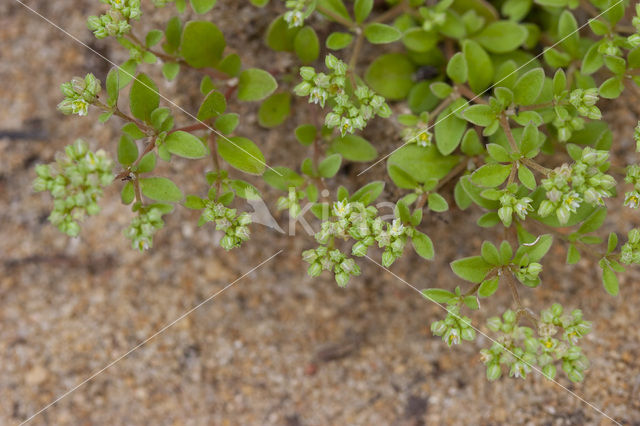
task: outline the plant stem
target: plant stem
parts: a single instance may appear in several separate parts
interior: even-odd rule
[[[132,183],[134,187],[135,197],[136,197],[136,201],[142,203],[140,204],[144,204],[139,183],[139,181],[138,174],[136,173]]]
[[[152,128],[140,121],[128,115],[120,110],[117,105],[112,108],[98,100],[94,100],[94,104],[103,110],[107,112],[111,112],[115,115],[127,121],[135,124],[141,129],[149,136],[153,135],[155,133]]]
[[[510,127],[507,115],[503,112],[500,116],[500,124],[508,140],[510,147],[514,153],[518,151],[518,147],[516,143]]]
[[[455,87],[458,92],[469,100],[475,103],[482,104],[487,104],[487,101],[474,93],[468,86],[461,84],[456,84]]]
[[[427,128],[432,127],[434,121],[440,113],[448,107],[452,102],[460,97],[460,93],[452,92],[449,96],[442,101],[434,110],[429,113],[429,122]]]
[[[546,176],[547,176],[554,170],[545,167],[532,160],[528,158],[523,158],[521,161],[527,166],[532,168],[533,169]]]
[[[209,144],[215,173],[221,171],[221,165],[218,154],[217,148],[216,134],[212,132],[209,135]],[[216,180],[216,199],[220,195],[221,183],[222,183],[219,174]]]
[[[502,274],[499,275],[506,277],[506,280],[511,290],[513,298],[517,306],[517,317],[519,318],[523,315],[529,318],[537,327],[538,321],[537,316],[522,304],[520,297],[517,290],[517,281],[511,269],[507,267],[502,267],[501,270]]]
[[[371,22],[380,23],[388,21],[400,15],[408,10],[408,5],[406,0],[401,0],[398,4],[377,17]]]
[[[202,123],[198,123],[180,128],[176,128],[168,132],[170,134],[178,131],[182,131],[190,133],[194,131],[207,129],[208,127],[206,124]]]
[[[361,50],[363,44],[364,38],[364,34],[359,28],[356,39],[352,53],[348,63],[349,68],[354,74],[356,71],[357,60]]]

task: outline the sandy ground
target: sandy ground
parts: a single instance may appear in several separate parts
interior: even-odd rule
[[[396,278],[363,261],[363,275],[341,290],[327,277],[308,279],[299,252],[314,245],[308,236],[292,238],[264,228],[254,228],[253,241],[230,254],[214,245],[219,237],[210,228],[198,229],[194,213],[179,208],[156,238],[156,248],[145,254],[134,253],[121,233],[133,215],[118,202],[119,184],[107,190],[101,215],[86,221],[81,238],[70,240],[46,222],[50,201],[46,194],[34,194],[30,187],[35,163],[52,161],[54,153],[80,136],[114,153],[121,123],[115,120],[101,126],[94,112],[87,118],[64,117],[56,111],[59,83],[91,71],[103,79],[109,68],[101,59],[12,0],[0,4],[0,164],[0,424],[19,423],[275,253],[283,252],[32,420],[33,424],[75,425],[80,424],[130,425],[137,424],[278,424],[283,425],[372,424],[418,425],[425,424],[515,424],[560,425],[609,424],[608,420],[577,396],[626,425],[640,425],[640,330],[640,296],[637,269],[621,277],[621,296],[614,298],[605,295],[593,262],[587,259],[572,267],[564,266],[565,247],[558,243],[546,260],[542,287],[522,292],[523,301],[537,311],[555,301],[582,309],[595,328],[582,345],[593,363],[583,384],[574,385],[562,376],[558,386],[533,374],[525,380],[505,379],[489,384],[477,352],[491,343],[481,336],[474,342],[449,350],[427,327],[444,313]],[[473,210],[460,214],[450,212],[428,218],[423,229],[437,242],[437,259],[428,263],[409,252],[392,270],[417,288],[462,286],[447,266],[452,259],[477,253],[482,239],[497,237],[472,225],[481,212]],[[221,0],[212,14],[227,36],[231,48],[240,52],[246,64],[285,70],[294,63],[287,54],[270,54],[259,40],[278,7],[258,10],[230,0]],[[96,41],[85,28],[84,19],[102,8],[97,1],[28,1],[28,4],[109,58],[122,62],[126,53],[114,42]],[[305,150],[293,141],[294,119],[277,130],[267,131],[256,126],[256,105],[230,105],[245,116],[239,132],[260,144],[270,164],[294,166]],[[637,117],[628,100],[607,105],[606,116],[613,121],[618,165],[633,161],[631,132]],[[207,164],[178,161],[159,170],[175,177],[188,194],[205,191],[201,177]],[[197,86],[197,75],[185,71],[175,83],[160,83],[160,91],[193,113],[199,100],[182,87]],[[472,316],[483,331],[485,318],[508,308],[512,300],[507,291],[501,291]],[[607,227],[625,232],[640,221],[629,212],[610,214]],[[385,173],[382,167],[367,176],[346,180],[364,166],[351,166],[339,179],[354,188]],[[143,28],[161,27],[171,12],[168,8],[143,19]],[[371,130],[380,151],[390,150],[385,135],[391,132],[380,125]],[[190,123],[186,116],[175,113],[179,123]],[[277,194],[262,187],[272,202]],[[397,198],[397,191],[389,190],[386,197]],[[158,70],[147,66],[145,70],[157,76]],[[296,115],[305,114],[306,108],[296,108]]]

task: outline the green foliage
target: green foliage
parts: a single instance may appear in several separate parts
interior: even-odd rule
[[[309,211],[321,222],[315,236],[317,246],[302,253],[312,277],[328,269],[342,288],[362,270],[353,257],[375,258],[372,247],[382,250],[380,265],[389,269],[401,256],[414,256],[409,262],[434,259],[443,245],[455,243],[472,256],[451,260],[451,269],[467,289],[428,288],[422,292],[428,300],[446,305],[447,317],[432,324],[431,331],[450,346],[475,337],[477,330],[462,310],[479,310],[480,300],[504,291],[513,295],[514,309],[489,319],[488,329],[498,334],[490,348],[482,351],[489,381],[499,378],[506,366],[510,376],[523,377],[535,367],[554,379],[558,363],[572,381],[581,381],[588,363],[577,342],[591,328],[578,310],[565,314],[558,303],[537,315],[520,301],[519,292],[542,285],[544,257],[554,246],[564,247],[568,265],[590,255],[599,265],[604,291],[613,296],[627,291],[619,277],[626,268],[640,263],[640,229],[628,230],[626,241],[619,242],[617,232],[602,235],[609,208],[617,208],[613,196],[624,192],[624,207],[640,209],[640,164],[626,164],[623,183],[613,179],[622,167],[610,171],[609,156],[615,150],[627,162],[632,158],[602,119],[601,98],[614,99],[640,84],[640,5],[622,26],[627,4],[595,0],[508,0],[493,2],[471,0],[403,1],[285,0],[282,16],[272,16],[264,35],[265,50],[265,61],[288,66],[263,69],[242,65],[256,60],[226,51],[225,36],[215,23],[217,0],[153,0],[157,8],[172,4],[177,12],[164,26],[137,37],[135,25],[141,15],[139,0],[102,0],[109,9],[102,15],[89,17],[88,26],[97,38],[114,37],[130,56],[107,74],[104,85],[92,74],[62,84],[61,113],[87,116],[91,107],[99,111],[98,121],[123,120],[122,132],[110,148],[118,161],[117,180],[112,173],[113,164],[102,150],[92,153],[82,141],[67,148],[54,165],[37,165],[34,190],[51,192],[54,200],[50,221],[66,234],[77,236],[83,216],[96,214],[103,187],[117,181],[123,203],[136,214],[125,233],[135,250],[149,249],[175,203],[201,212],[199,225],[214,221],[223,249],[237,248],[250,238],[250,217],[232,204],[259,198],[260,179],[279,193],[276,205],[294,221]],[[159,82],[151,80],[149,66],[160,65],[164,78],[191,94],[188,84],[198,72],[201,98],[193,100],[197,121],[182,123],[170,108],[160,105]],[[451,241],[431,241],[429,227],[445,225],[432,217],[445,213],[476,218],[479,227],[495,229],[500,244],[486,240],[474,253],[470,236],[450,231]],[[190,161],[212,161],[214,170],[205,174],[207,196],[183,195],[181,179],[190,179]],[[350,195],[354,177],[385,161],[387,176],[383,181],[370,181]],[[268,129],[281,125],[292,133],[275,141],[262,129],[254,141],[240,135],[255,123]],[[286,166],[269,166],[262,149],[285,151]],[[160,176],[176,168],[156,167],[157,161],[180,162],[180,174]],[[385,204],[371,205],[381,196],[394,206],[392,217],[380,214]],[[205,14],[197,21],[185,21],[188,3],[195,14]],[[640,152],[640,122],[634,130],[635,150]],[[585,19],[594,10],[606,12],[596,19]],[[269,0],[250,0],[257,7],[264,7]],[[322,57],[322,44],[333,52]],[[533,323],[533,328],[520,325],[520,319]],[[370,61],[362,52],[376,52]],[[308,152],[296,159],[293,152]]]

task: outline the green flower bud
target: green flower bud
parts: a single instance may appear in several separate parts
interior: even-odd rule
[[[502,373],[501,369],[499,365],[495,363],[494,363],[487,366],[486,375],[488,380],[490,381],[494,381],[500,378]]]
[[[335,275],[335,279],[339,287],[346,287],[350,278],[348,274],[344,272],[340,272]]]
[[[312,277],[316,277],[319,276],[322,271],[322,265],[318,262],[313,262],[309,267],[307,271],[308,275]]]
[[[500,318],[496,316],[492,317],[487,320],[487,326],[490,330],[495,332],[499,331],[502,325],[502,322]]]

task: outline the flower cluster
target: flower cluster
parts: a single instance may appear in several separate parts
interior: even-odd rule
[[[39,164],[36,168],[37,177],[33,183],[34,191],[49,191],[54,199],[53,209],[49,217],[51,223],[70,236],[77,236],[80,231],[79,221],[87,215],[94,215],[99,212],[98,199],[103,193],[102,188],[110,184],[113,179],[112,169],[114,164],[106,155],[104,151],[100,150],[95,153],[90,151],[86,142],[79,140],[65,148],[65,155],[58,156],[56,164],[47,165]]]
[[[640,120],[634,130],[634,139],[636,142],[636,151],[640,152]]]
[[[583,119],[579,117],[571,115],[566,108],[559,107],[555,108],[556,116],[552,123],[557,130],[558,140],[562,142],[569,140],[574,131],[578,131],[583,129],[585,124]]]
[[[79,77],[74,77],[70,82],[66,82],[61,85],[61,91],[66,98],[56,106],[61,112],[67,115],[72,114],[76,114],[80,116],[86,116],[88,112],[88,108],[96,99],[101,90],[101,86],[100,82],[93,74],[89,73],[83,79]]]
[[[354,256],[362,257],[366,255],[369,248],[377,242],[378,247],[385,249],[382,256],[382,263],[386,268],[402,255],[408,238],[413,233],[413,228],[403,225],[399,219],[395,219],[392,223],[385,222],[378,215],[377,208],[358,202],[337,201],[331,206],[331,216],[333,220],[324,221],[321,226],[321,230],[315,235],[316,240],[321,246],[313,250],[308,250],[303,253],[304,260],[311,264],[308,273],[313,276],[320,274],[323,270],[334,270],[336,280],[340,286],[346,285],[351,275],[359,275],[360,271],[355,263],[338,250],[331,249],[336,238],[346,240],[351,238],[356,241],[351,251]]]
[[[537,333],[534,337],[534,330],[528,327],[522,327],[517,324],[517,314],[511,310],[507,310],[501,318],[495,317],[490,318],[487,323],[489,330],[502,333],[491,347],[481,351],[482,361],[487,365],[487,379],[496,381],[502,374],[502,363],[508,367],[510,377],[525,377],[535,365],[540,368],[545,376],[552,379],[556,376],[556,361],[561,362],[562,368],[571,380],[575,382],[582,381],[584,371],[588,366],[588,361],[577,344],[578,340],[591,331],[591,323],[583,320],[581,310],[575,310],[568,314],[563,314],[563,307],[556,303],[550,309],[541,311],[541,317],[537,324]],[[560,328],[563,334],[555,338]]]
[[[603,198],[612,196],[610,191],[616,183],[613,177],[604,173],[600,170],[608,166],[607,160],[609,155],[608,151],[594,149],[586,146],[583,151],[580,159],[571,165],[564,164],[553,171],[547,179],[542,180],[542,186],[546,191],[547,199],[541,202],[538,212],[540,216],[545,217],[555,212],[559,222],[563,225],[567,223],[571,214],[576,212],[583,201],[595,206],[604,204]]]
[[[626,170],[625,182],[633,185],[634,189],[625,193],[624,205],[631,208],[638,208],[640,205],[640,165],[629,165]]]
[[[623,245],[621,249],[620,260],[623,264],[640,264],[640,229],[635,228],[628,232],[628,241]]]
[[[444,320],[435,321],[431,325],[431,330],[434,335],[438,336],[442,336],[442,340],[449,346],[460,343],[462,340],[471,341],[475,339],[476,333],[474,329],[471,325],[471,318],[464,316],[460,317],[460,307],[458,303],[450,303],[447,307],[447,315]]]
[[[287,23],[290,28],[301,27],[304,25],[304,21],[308,14],[304,10],[308,5],[308,0],[288,0],[285,2],[285,6],[288,10],[284,15],[284,19]]]
[[[205,200],[205,204],[201,218],[202,222],[215,222],[215,229],[225,233],[219,244],[226,250],[230,250],[239,246],[250,238],[250,231],[248,225],[252,222],[249,214],[245,212],[238,215],[237,210],[226,207],[221,203],[211,200]]]
[[[597,106],[595,106],[598,100],[598,88],[591,88],[589,89],[576,89],[571,92],[569,96],[569,101],[576,109],[579,115],[584,116],[590,119],[597,120],[602,118],[601,112]]]
[[[317,248],[304,251],[302,255],[303,259],[310,264],[308,270],[308,274],[313,277],[317,276],[324,270],[329,270],[334,272],[335,280],[340,287],[346,287],[351,276],[357,276],[361,273],[360,269],[353,259],[349,258],[337,249],[331,249],[326,246],[320,246]]]
[[[511,188],[505,189],[503,194],[499,199],[501,207],[498,210],[498,215],[505,227],[509,227],[511,225],[513,218],[513,213],[516,213],[520,219],[524,220],[529,212],[533,210],[531,204],[533,200],[529,197],[518,198],[516,194],[514,194],[515,189],[515,185]]]
[[[89,16],[87,23],[89,30],[93,31],[96,38],[101,39],[105,38],[109,36],[122,37],[131,31],[130,20],[139,20],[141,15],[140,0],[100,0],[104,3],[110,6],[109,11],[101,16]]]
[[[164,222],[162,219],[163,212],[161,208],[152,205],[147,207],[140,207],[138,214],[132,221],[128,228],[125,229],[124,233],[126,237],[132,241],[132,248],[142,251],[149,249],[153,246],[153,235],[164,226]]]
[[[326,101],[330,102],[332,106],[332,111],[325,116],[325,125],[331,129],[339,127],[341,134],[352,133],[356,130],[363,130],[369,120],[376,115],[385,118],[391,116],[391,111],[382,96],[377,95],[366,85],[352,81],[348,81],[347,76],[348,69],[347,64],[330,54],[325,59],[326,66],[331,70],[331,74],[319,73],[312,67],[301,67],[300,72],[303,81],[293,89],[298,96],[309,96],[309,102],[319,104],[324,108]]]

